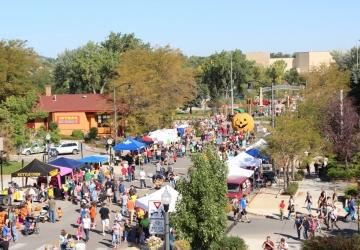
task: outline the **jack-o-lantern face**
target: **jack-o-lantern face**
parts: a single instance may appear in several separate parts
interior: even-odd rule
[[[251,132],[254,128],[254,121],[252,117],[252,116],[247,113],[236,113],[232,119],[232,126],[235,131],[242,132]]]

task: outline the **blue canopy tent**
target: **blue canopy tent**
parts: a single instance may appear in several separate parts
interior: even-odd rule
[[[67,167],[65,168],[76,169],[81,167],[85,164],[84,163],[77,160],[75,160],[63,157],[61,157],[47,163],[54,166]]]
[[[91,155],[93,156],[88,156],[83,158],[79,160],[82,163],[104,163],[109,161],[109,157],[104,155]]]
[[[256,158],[261,159],[267,161],[270,159],[268,157],[263,155],[264,154],[261,154],[260,150],[253,148],[254,149],[247,150],[246,153]]]
[[[114,150],[117,151],[129,150],[130,151],[139,150],[145,147],[146,145],[143,143],[131,138],[126,138],[124,141],[118,144],[113,147]]]

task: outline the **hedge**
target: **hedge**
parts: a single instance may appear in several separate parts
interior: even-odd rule
[[[284,194],[289,195],[295,195],[295,194],[297,191],[299,187],[299,186],[298,182],[291,182],[287,188],[286,189],[284,193]]]

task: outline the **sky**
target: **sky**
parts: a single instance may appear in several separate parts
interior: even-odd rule
[[[29,46],[34,48],[42,56],[55,57],[66,49],[73,49],[83,45],[90,41],[101,42],[108,36],[111,31],[125,33],[134,33],[139,38],[156,46],[162,46],[169,45],[182,51],[187,55],[206,56],[224,50],[240,49],[244,52],[264,51],[273,52],[287,52],[346,50],[356,45],[360,37],[360,1],[356,0],[339,1],[335,0],[303,0],[299,1],[283,0],[180,0],[131,0],[125,1],[117,0],[59,0],[55,1],[45,0],[13,0],[2,1],[0,19],[0,39],[18,39],[27,40]]]

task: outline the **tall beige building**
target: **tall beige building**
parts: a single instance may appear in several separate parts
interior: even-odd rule
[[[292,68],[296,69],[300,73],[305,73],[311,71],[311,69],[319,66],[323,64],[328,65],[334,61],[330,53],[331,52],[295,52],[295,57],[287,58],[270,58],[270,52],[250,52],[245,54],[248,60],[252,60],[256,62],[256,64],[260,65],[264,67],[268,67],[277,61],[281,60],[285,61],[286,65],[286,70],[292,69]]]

